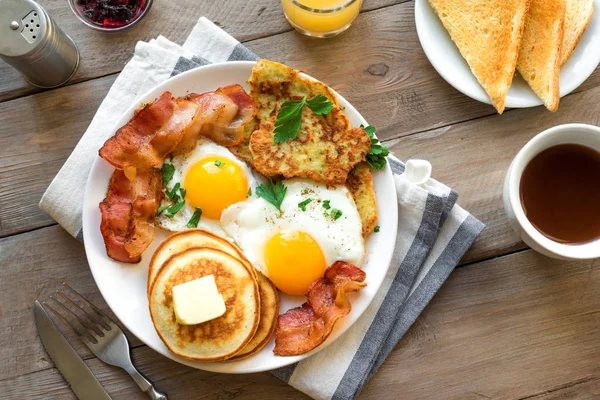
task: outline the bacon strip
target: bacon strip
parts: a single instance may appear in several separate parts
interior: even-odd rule
[[[145,171],[161,163],[166,156],[178,145],[184,132],[194,126],[194,119],[199,107],[196,103],[183,99],[174,99],[170,92],[166,92],[152,103],[137,111],[132,119],[117,131],[115,135],[107,140],[99,152],[100,156],[118,169],[125,170],[126,175],[130,180],[134,180],[137,171]]]
[[[309,289],[306,303],[299,307],[288,310],[285,314],[279,316],[278,323],[275,333],[275,343],[274,354],[286,356],[303,354],[312,350],[325,341],[330,334],[337,320],[348,314],[351,310],[351,305],[345,293],[362,290],[367,284],[363,282],[367,276],[362,270],[351,264],[342,261],[338,261],[326,270],[324,277],[313,282]]]
[[[115,135],[107,140],[99,152],[100,156],[116,168],[124,171],[128,179],[134,181],[137,171],[145,171],[161,163],[169,153],[181,154],[189,152],[195,147],[199,135],[203,135],[224,146],[239,144],[244,139],[244,126],[256,115],[256,108],[252,99],[240,85],[232,85],[202,94],[191,94],[183,98],[175,98],[167,91],[153,102],[138,110],[130,121],[118,130]]]
[[[195,147],[199,135],[207,137],[219,144],[225,146],[231,146],[241,143],[244,138],[244,126],[256,115],[256,108],[252,99],[240,85],[231,85],[219,89],[214,92],[209,92],[202,94],[191,94],[185,98],[199,105],[196,117],[196,127],[188,130],[175,150],[174,154],[184,154],[190,151]]]
[[[122,262],[135,263],[140,261],[140,255],[150,244],[154,236],[152,221],[162,196],[160,172],[153,168],[161,163],[169,153],[186,153],[195,148],[199,135],[207,136],[222,145],[233,145],[241,142],[244,137],[244,125],[254,117],[256,110],[253,101],[240,85],[232,85],[202,95],[192,94],[184,98],[175,99],[170,92],[165,92],[153,102],[136,111],[132,119],[107,140],[98,154],[117,169],[111,179],[106,198],[100,205],[102,216],[101,229],[109,257]]]
[[[108,256],[117,261],[129,263],[138,263],[141,259],[141,255],[153,240],[154,236],[153,218],[162,199],[162,178],[159,169],[152,169],[138,173],[135,182],[129,181],[122,170],[115,170],[111,177],[106,198],[99,205],[102,216],[100,229],[104,239]]]

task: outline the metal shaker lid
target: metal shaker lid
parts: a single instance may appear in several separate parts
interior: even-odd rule
[[[31,0],[0,0],[0,56],[9,58],[13,57],[17,58],[28,54],[33,51],[42,44],[48,30],[47,15],[40,5]]]

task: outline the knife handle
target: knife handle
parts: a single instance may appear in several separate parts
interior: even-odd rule
[[[150,399],[155,400],[168,400],[166,394],[163,393],[157,390],[149,380],[143,375],[131,364],[130,368],[125,368],[125,369],[133,379],[143,392],[144,392],[148,395]]]

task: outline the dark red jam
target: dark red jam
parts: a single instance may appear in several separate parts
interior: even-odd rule
[[[118,28],[129,24],[141,11],[144,5],[147,0],[76,0],[83,16],[93,23],[106,28]]]

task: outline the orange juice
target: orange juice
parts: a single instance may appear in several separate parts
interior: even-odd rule
[[[362,2],[362,0],[282,0],[283,11],[290,24],[297,30],[302,33],[310,36],[323,37],[330,37],[342,32],[348,28],[359,13]]]

